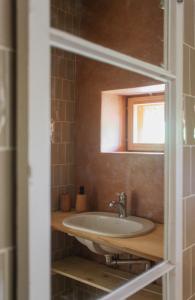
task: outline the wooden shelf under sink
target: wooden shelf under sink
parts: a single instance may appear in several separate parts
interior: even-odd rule
[[[74,256],[70,256],[65,258],[62,260],[54,262],[52,267],[52,271],[57,274],[64,276],[91,286],[97,288],[106,292],[110,292],[124,284],[128,281],[135,277],[132,274],[97,263],[93,261],[89,261],[89,260]],[[157,285],[151,284],[151,285],[135,295],[130,297],[131,300],[162,300],[161,288]]]
[[[75,214],[74,210],[70,212],[64,212],[58,211],[52,213],[51,222],[52,230],[55,230],[78,237],[79,237],[99,243],[103,245],[118,249],[124,252],[128,253],[148,259],[154,261],[161,261],[164,256],[164,244],[163,242],[164,228],[163,224],[154,224],[156,225],[155,229],[151,232],[145,235],[136,237],[126,238],[116,238],[98,235],[93,233],[90,233],[83,231],[69,228],[63,225],[64,219],[71,216]]]

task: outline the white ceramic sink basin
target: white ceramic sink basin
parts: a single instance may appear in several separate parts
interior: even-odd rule
[[[112,237],[124,238],[133,237],[146,234],[154,229],[155,225],[154,223],[146,219],[132,216],[125,218],[119,218],[117,214],[100,212],[90,212],[77,214],[67,218],[63,221],[64,226],[80,231],[87,232],[103,236]]]

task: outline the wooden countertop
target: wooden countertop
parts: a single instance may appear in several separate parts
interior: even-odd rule
[[[69,212],[62,212],[53,212],[52,214],[51,225],[53,230],[64,232],[64,233],[83,238],[99,243],[116,248],[125,252],[129,253],[149,259],[153,261],[158,261],[163,259],[163,234],[164,226],[161,224],[156,224],[156,228],[150,233],[142,236],[130,238],[117,238],[107,237],[99,235],[76,230],[65,227],[62,223],[65,218],[77,213],[73,211]]]

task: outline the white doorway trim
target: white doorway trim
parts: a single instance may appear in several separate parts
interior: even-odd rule
[[[148,271],[139,276],[134,279],[133,279],[113,292],[100,299],[103,300],[124,300],[127,296],[129,297],[133,295],[137,292],[141,290],[152,282],[172,271],[175,269],[175,266],[170,264],[169,262],[164,261]]]
[[[50,299],[50,75],[49,22],[49,16],[50,6],[48,0],[17,0],[17,300],[46,300]]]
[[[152,78],[163,82],[167,82],[167,80],[175,79],[175,75],[164,69],[159,67],[140,60],[134,58],[118,52],[93,43],[68,33],[52,28],[51,27],[50,34],[50,46],[58,48],[80,55],[99,61],[110,64],[117,67],[127,70],[135,72],[148,77],[148,72]]]

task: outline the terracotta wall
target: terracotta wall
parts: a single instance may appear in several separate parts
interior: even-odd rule
[[[76,122],[76,181],[77,187],[82,184],[86,186],[87,191],[92,208],[100,210],[108,210],[108,202],[116,198],[116,193],[120,191],[126,191],[128,198],[128,211],[132,210],[138,215],[150,218],[158,222],[163,222],[163,175],[164,161],[162,155],[124,154],[106,154],[100,153],[100,123],[101,101],[101,91],[154,84],[157,83],[148,78],[124,71],[120,69],[84,58],[77,57],[77,99]],[[144,1],[140,0],[132,1],[127,0],[121,1],[114,0],[110,6],[109,1],[102,0],[98,1],[82,0],[81,12],[80,35],[89,40],[134,56],[158,65],[162,63],[163,59],[163,45],[162,41],[163,31],[163,12],[159,7],[159,2],[155,0]]]
[[[163,62],[163,11],[160,7],[160,0],[111,0],[113,1],[103,0],[94,1],[88,0],[81,0],[81,18],[80,35],[84,38],[104,46],[146,61],[159,65]]]
[[[9,300],[13,299],[14,295],[13,279],[12,276],[14,271],[13,268],[13,257],[15,245],[13,225],[14,225],[15,198],[14,179],[14,162],[15,152],[14,129],[15,125],[14,116],[15,103],[13,97],[14,93],[13,75],[14,77],[14,59],[15,47],[13,39],[14,13],[13,1],[9,0],[0,0],[0,299]]]
[[[59,195],[63,192],[69,192],[73,198],[75,191],[74,168],[74,141],[75,113],[75,100],[76,88],[75,83],[76,75],[76,55],[57,49],[52,48],[51,53],[51,101],[51,130],[52,134],[51,141],[51,149],[52,155],[51,159],[52,187],[52,209],[55,210],[59,209]],[[74,34],[78,32],[78,1],[75,0],[71,1],[61,1],[51,0],[51,25],[56,28],[69,31]]]
[[[183,300],[191,299],[195,299],[195,139],[194,135],[195,121],[195,53],[195,17],[194,13],[195,9],[195,2],[192,0],[185,0],[184,3],[184,117],[185,122],[184,125],[185,136],[184,134],[183,163],[184,163],[183,178],[184,182],[183,186],[184,206],[184,237],[183,268],[184,274],[183,272],[184,283]]]
[[[75,188],[74,173],[74,137],[75,115],[75,56],[59,49],[52,49],[51,53],[52,63],[52,74],[51,78],[52,84],[51,118],[51,129],[52,133],[51,142],[51,151],[52,155],[51,159],[52,177],[52,210],[59,210],[59,195],[63,192],[70,192],[73,198]]]
[[[163,184],[164,162],[163,155],[151,154],[136,154],[122,153],[124,154],[115,153],[111,154],[107,153],[100,153],[100,129],[101,107],[101,92],[108,90],[128,88],[145,85],[151,85],[156,83],[151,79],[95,61],[77,56],[77,90],[76,115],[76,186],[85,185],[92,209],[105,211],[109,210],[108,205],[109,201],[116,199],[116,192],[125,191],[128,197],[128,212],[130,213],[132,209],[139,216],[146,217],[158,222],[163,222]]]
[[[75,191],[75,185],[74,172],[75,168],[74,155],[74,149],[75,111],[75,83],[76,61],[75,55],[61,50],[52,48],[51,53],[51,138],[51,202],[53,211],[59,210],[59,197],[62,192],[69,192],[73,200]],[[77,35],[79,29],[78,26],[78,1],[74,0],[61,1],[55,0],[51,0],[51,25],[56,28],[68,31]],[[75,248],[73,239],[60,232],[54,231],[52,233],[52,260],[62,259],[65,256],[73,254]],[[65,277],[57,275],[52,275],[52,299],[61,299],[61,297],[65,292],[69,295],[71,292],[71,284]]]
[[[126,122],[125,123],[126,113],[126,99],[124,96],[112,94],[102,93],[101,96],[101,129],[100,127],[101,133],[101,152],[114,152],[125,151],[126,141],[125,143],[126,136],[126,132],[125,128]]]

